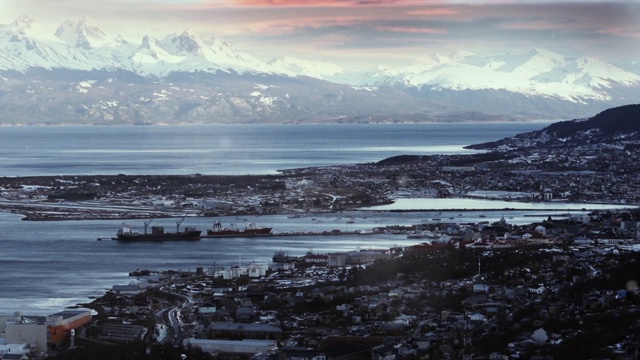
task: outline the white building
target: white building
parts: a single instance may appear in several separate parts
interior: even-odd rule
[[[474,284],[473,289],[474,292],[477,293],[488,293],[490,290],[490,285],[484,284]]]
[[[328,254],[328,266],[333,267],[341,267],[346,265],[347,255],[346,253],[331,253],[333,254]]]
[[[7,322],[6,327],[6,339],[8,344],[22,344],[26,343],[31,345],[36,351],[47,351],[48,347],[47,331],[48,326],[43,323],[30,323],[27,321],[21,321],[17,322]]]

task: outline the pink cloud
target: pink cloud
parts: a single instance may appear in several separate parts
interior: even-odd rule
[[[542,20],[534,20],[530,21],[523,21],[511,22],[504,24],[500,26],[501,29],[510,30],[548,30],[567,29],[568,27],[567,23],[560,22],[556,21]]]
[[[598,33],[606,35],[610,35],[620,37],[633,38],[640,39],[640,28],[636,27],[637,28],[627,27],[611,27],[603,29],[597,31]]]
[[[457,15],[461,12],[452,8],[430,8],[428,9],[410,10],[406,12],[407,15],[424,16],[442,16]]]
[[[386,31],[402,33],[410,33],[431,34],[446,34],[447,32],[445,29],[429,28],[403,27],[401,26],[384,26],[380,27],[377,27],[377,30],[382,31]]]
[[[414,5],[420,3],[414,0],[235,0],[231,3],[238,5],[244,6],[267,7],[272,6],[307,7],[344,7],[367,6],[387,6],[410,5]]]

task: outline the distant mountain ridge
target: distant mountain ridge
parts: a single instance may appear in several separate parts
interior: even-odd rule
[[[503,139],[498,141],[468,146],[469,149],[476,149],[498,151],[526,150],[540,148],[571,148],[578,149],[587,147],[592,148],[613,148],[622,149],[626,148],[635,149],[640,145],[640,104],[634,104],[608,109],[588,119],[579,119],[554,123],[538,131],[520,134],[510,138]]]
[[[613,96],[609,91],[612,87],[634,87],[640,84],[640,75],[616,67],[588,57],[569,58],[543,49],[533,49],[527,53],[520,55],[507,54],[492,57],[480,56],[467,52],[455,52],[448,56],[434,55],[407,66],[380,70],[362,79],[361,85],[376,86],[402,86],[416,89],[423,92],[450,90],[504,90],[512,93],[558,99],[576,103],[583,103],[590,100],[605,101],[611,100]]]
[[[144,35],[138,44],[108,33],[93,20],[65,21],[53,33],[46,30],[30,17],[22,15],[9,25],[0,25],[0,106],[4,111],[0,124],[132,124],[238,122],[394,122],[515,120],[571,118],[586,116],[610,107],[635,102],[640,89],[640,77],[635,62],[623,69],[587,57],[571,58],[542,49],[534,49],[525,54],[513,55],[480,56],[462,50],[446,55],[433,54],[422,58],[410,65],[366,71],[349,71],[331,63],[284,56],[265,62],[218,39],[204,37],[189,29],[160,38]]]

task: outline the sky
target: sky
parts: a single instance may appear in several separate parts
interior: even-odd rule
[[[447,54],[456,50],[469,51],[481,55],[492,55],[505,53],[522,54],[533,48],[542,48],[568,56],[588,56],[616,64],[640,61],[640,1],[514,0],[81,0],[0,0],[0,24],[8,24],[21,14],[26,14],[53,33],[64,20],[79,20],[85,17],[92,19],[111,35],[119,34],[137,42],[146,34],[159,37],[189,29],[205,37],[213,36],[230,44],[240,50],[266,61],[284,55],[310,60],[327,61],[349,69],[406,65],[433,54]]]

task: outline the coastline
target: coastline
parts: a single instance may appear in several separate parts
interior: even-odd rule
[[[479,207],[459,206],[438,206],[424,207],[423,203],[448,201],[473,200],[473,198],[462,199],[432,198],[418,198],[406,199],[393,199],[390,204],[361,208],[334,210],[314,211],[307,209],[298,209],[279,212],[271,212],[267,215],[291,215],[302,214],[306,216],[354,211],[373,212],[405,213],[418,212],[508,212],[528,210],[535,211],[548,211],[552,213],[565,212],[569,213],[590,211],[631,209],[638,208],[640,205],[624,204],[582,203],[580,204],[508,201],[510,206],[502,207],[504,201],[496,200],[483,200]],[[234,214],[210,214],[198,211],[184,211],[184,209],[150,209],[142,206],[137,209],[131,208],[125,213],[107,203],[102,206],[91,203],[90,207],[85,205],[81,202],[72,202],[65,204],[39,204],[14,202],[7,204],[0,201],[0,211],[22,215],[21,221],[67,221],[90,220],[134,220],[154,218],[158,219],[169,218],[197,217],[212,218]],[[243,212],[242,215],[253,216],[266,215],[259,212]],[[486,206],[493,202],[501,205],[497,206]],[[415,203],[411,205],[402,205],[402,203]]]

